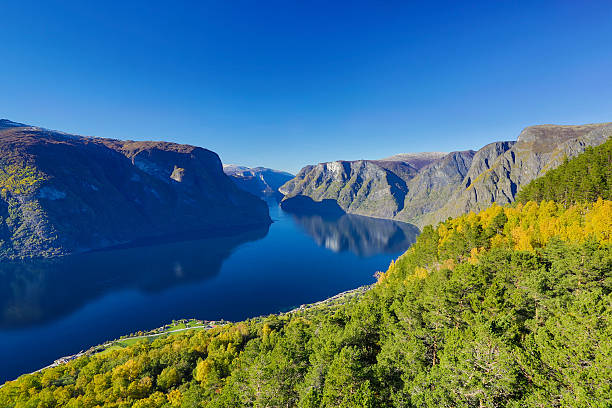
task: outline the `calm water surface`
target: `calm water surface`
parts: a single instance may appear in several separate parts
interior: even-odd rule
[[[174,319],[187,318],[236,320],[277,312],[323,299],[342,291],[374,282],[374,272],[386,269],[390,261],[402,253],[414,242],[418,229],[408,224],[349,215],[333,218],[285,213],[276,205],[271,205],[270,211],[274,222],[269,228],[212,239],[202,239],[96,252],[66,257],[59,260],[0,264],[0,383],[47,365],[56,359],[128,333],[158,327]]]

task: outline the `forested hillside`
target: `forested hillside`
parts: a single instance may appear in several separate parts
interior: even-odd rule
[[[566,160],[561,166],[548,172],[544,175],[521,188],[517,196],[517,202],[552,200],[562,203],[570,204],[582,201],[593,201],[600,197],[607,199],[612,199],[612,138],[598,147],[587,147],[584,153],[570,160]]]
[[[601,200],[567,206],[548,201],[507,207],[494,206],[478,214],[470,214],[424,229],[415,245],[380,275],[376,287],[350,302],[340,306],[251,320],[210,330],[177,334],[84,358],[10,382],[0,389],[0,407],[102,406],[115,407],[447,407],[604,407],[612,405],[612,291],[612,201]]]

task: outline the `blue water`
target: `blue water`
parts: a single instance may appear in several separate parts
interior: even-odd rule
[[[66,257],[57,260],[0,264],[0,383],[49,364],[57,358],[132,332],[158,327],[174,319],[187,318],[236,320],[273,313],[327,298],[339,292],[374,282],[374,272],[386,269],[390,261],[405,251],[414,241],[418,230],[409,224],[349,215],[334,218],[286,213],[276,205],[271,205],[270,212],[274,222],[270,227],[229,236],[102,251]]]

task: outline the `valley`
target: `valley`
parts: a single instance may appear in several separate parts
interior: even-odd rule
[[[600,372],[608,365],[605,312],[593,316],[571,305],[586,302],[602,311],[609,296],[612,180],[610,149],[612,125],[537,126],[524,129],[517,142],[493,142],[478,151],[401,154],[381,160],[324,163],[303,168],[295,177],[275,170],[222,165],[217,155],[196,147],[155,142],[126,142],[67,135],[4,122],[4,153],[2,199],[15,214],[4,218],[4,261],[0,266],[0,357],[5,363],[0,374],[6,380],[31,372],[0,387],[0,406],[41,400],[49,389],[56,404],[92,398],[90,405],[122,406],[124,401],[161,407],[210,401],[221,406],[246,406],[252,401],[288,401],[305,406],[383,406],[410,396],[422,405],[494,405],[500,400],[535,405],[555,394],[576,405],[606,399]],[[83,236],[69,232],[88,219],[68,219],[60,214],[107,203],[79,201],[80,188],[65,180],[68,167],[56,165],[53,145],[67,144],[70,152],[84,148],[117,158],[117,170],[99,169],[89,159],[78,185],[99,185],[107,194],[125,184],[125,173],[139,176],[143,192],[166,191],[168,197],[153,193],[155,205],[138,196],[129,199],[138,214],[171,214],[172,223],[204,216],[203,224],[169,228],[169,219],[136,235],[121,235],[123,223],[94,224]],[[549,325],[561,318],[568,327],[584,328],[594,318],[589,340]],[[589,384],[574,376],[569,384],[550,374],[551,367],[597,379]],[[582,361],[595,354],[596,360],[585,366],[566,361],[565,349],[577,350]],[[495,371],[478,372],[478,384],[465,383],[473,365],[486,364]],[[97,392],[78,384],[92,384],[91,370],[108,379]],[[119,202],[109,209],[116,218],[126,211]],[[193,315],[224,324],[180,320]],[[481,353],[478,361],[467,362],[474,349]],[[486,357],[491,347],[505,359]],[[52,146],[39,154],[36,146],[43,142]],[[536,366],[524,359],[538,353]],[[19,390],[27,381],[31,396]],[[545,388],[544,394],[533,394],[532,387]],[[12,357],[16,350],[27,350],[17,359]],[[436,382],[426,394],[418,390]],[[456,363],[468,365],[457,372]],[[134,374],[122,374],[127,366]]]

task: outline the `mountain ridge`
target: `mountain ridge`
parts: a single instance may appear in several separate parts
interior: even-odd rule
[[[127,243],[142,238],[226,229],[237,229],[270,223],[267,207],[264,202],[238,189],[222,171],[221,161],[216,153],[200,147],[157,141],[125,141],[67,134],[29,126],[8,126],[0,130],[0,258],[51,257]]]
[[[477,151],[471,150],[453,152],[443,155],[439,152],[401,154],[381,160],[338,161],[306,166],[291,180],[281,187],[280,191],[285,195],[282,204],[300,195],[306,195],[316,201],[324,200],[336,200],[343,211],[360,215],[398,220],[415,224],[420,227],[471,211],[484,209],[494,202],[504,204],[512,202],[520,186],[526,184],[546,171],[559,165],[565,157],[571,158],[581,153],[588,146],[599,145],[612,135],[612,123],[577,125],[538,125],[524,128],[515,141],[491,142]],[[420,155],[432,160],[418,168],[401,159],[418,159]]]
[[[224,164],[223,169],[224,173],[229,176],[236,184],[240,188],[265,200],[272,198],[278,201],[282,200],[282,194],[278,191],[279,187],[294,177],[293,174],[283,171],[268,168],[260,166],[251,168],[244,166],[229,164]]]

